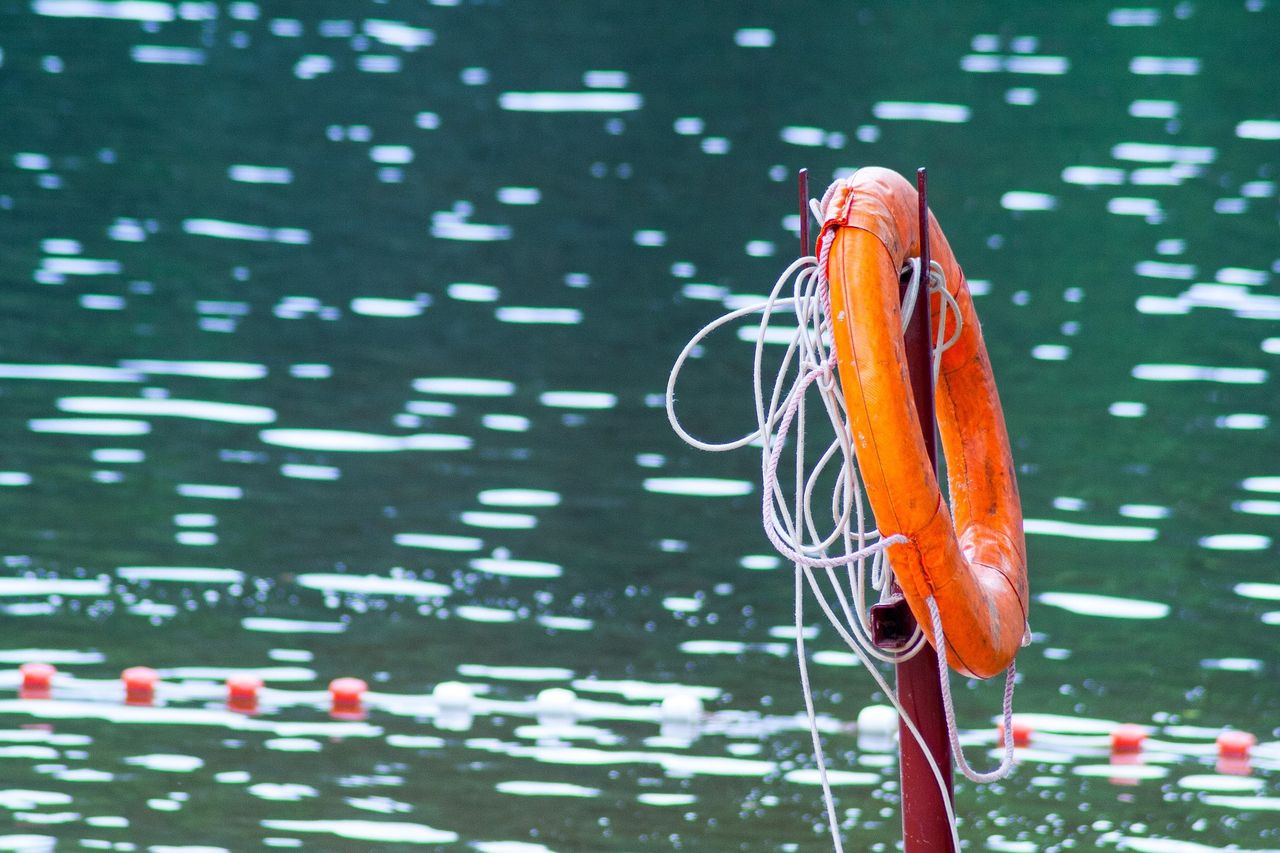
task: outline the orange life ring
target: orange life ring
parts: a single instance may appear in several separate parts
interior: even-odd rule
[[[881,534],[904,534],[910,541],[889,546],[887,553],[908,605],[932,643],[934,639],[926,598],[932,594],[940,610],[950,665],[962,673],[988,678],[1006,669],[1021,646],[1026,628],[1028,594],[1025,542],[1019,496],[1006,428],[988,356],[965,278],[936,220],[929,214],[929,239],[933,256],[943,267],[948,290],[958,303],[963,324],[959,339],[943,355],[935,392],[937,416],[948,472],[951,507],[943,500],[919,430],[901,331],[899,272],[907,258],[920,254],[916,190],[898,173],[883,168],[864,168],[832,188],[825,203],[822,241],[833,231],[826,273],[829,280],[834,343],[856,456]],[[941,311],[931,311],[935,337]]]

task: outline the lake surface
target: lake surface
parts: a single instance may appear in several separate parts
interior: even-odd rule
[[[1279,12],[1266,0],[1113,8],[1104,4],[759,3],[219,2],[0,0],[0,367],[1,688],[0,849],[363,849],[390,844],[487,852],[830,849],[796,672],[790,567],[773,557],[760,528],[756,456],[699,454],[672,435],[660,402],[670,364],[691,334],[744,294],[763,294],[796,253],[794,173],[808,166],[816,188],[860,165],[929,166],[932,206],[973,283],[1014,446],[1027,524],[1035,641],[1020,657],[1017,708],[1039,733],[1007,782],[956,788],[969,850],[1280,850],[1280,575],[1277,570],[1280,505],[1280,263],[1277,242]],[[859,748],[846,723],[880,697],[830,629],[813,620],[813,672],[848,850],[892,850],[899,837],[897,767],[891,755]],[[728,440],[750,427],[750,345],[726,330],[688,370],[681,411],[698,434]],[[957,712],[976,764],[990,763],[1000,687],[956,679]],[[1153,741],[1140,768],[1110,766],[1106,738],[1116,721],[1149,725]],[[1226,727],[1258,735],[1250,776],[1216,772],[1214,738]],[[370,682],[364,719],[330,719],[327,684],[348,674]],[[226,711],[222,679],[248,671],[266,681],[259,714]],[[18,699],[17,666],[38,659],[59,667],[52,700]],[[118,673],[138,664],[160,671],[156,705],[124,706]],[[660,703],[702,702],[709,716],[696,727],[661,718]]]

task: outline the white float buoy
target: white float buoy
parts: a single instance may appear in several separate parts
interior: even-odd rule
[[[572,723],[577,717],[577,695],[571,690],[560,687],[545,688],[537,694],[534,702],[536,716],[541,725],[550,725]]]
[[[474,696],[472,689],[464,683],[452,681],[438,683],[433,690],[432,696],[441,711],[457,711],[469,708],[473,702]]]
[[[684,746],[690,744],[700,736],[702,723],[704,716],[704,707],[701,698],[690,692],[677,692],[666,696],[661,703],[659,725],[659,737],[667,742]]]
[[[555,709],[572,707],[577,698],[574,692],[565,688],[554,687],[544,689],[537,694],[536,703],[540,708]]]
[[[898,715],[894,707],[883,705],[872,705],[864,708],[859,712],[856,723],[857,747],[860,751],[875,752],[883,752],[892,751],[898,730]]]
[[[473,705],[475,696],[472,688],[466,684],[454,681],[438,683],[431,693],[437,707],[435,723],[438,728],[449,731],[467,731],[472,725],[474,720]]]
[[[684,723],[695,723],[701,720],[705,711],[702,700],[695,694],[682,692],[669,695],[662,700],[660,714],[663,722]]]

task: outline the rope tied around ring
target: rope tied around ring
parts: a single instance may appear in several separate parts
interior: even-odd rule
[[[843,395],[840,391],[833,344],[829,283],[826,272],[835,229],[827,226],[818,237],[817,255],[797,258],[779,276],[765,301],[732,310],[702,327],[683,348],[671,370],[666,391],[666,409],[671,426],[685,442],[698,449],[723,453],[757,443],[761,450],[762,526],[775,550],[794,564],[796,644],[805,706],[835,851],[843,852],[810,685],[804,636],[804,592],[806,585],[829,623],[874,679],[921,748],[938,785],[946,789],[943,776],[916,727],[875,665],[875,661],[896,664],[913,657],[927,641],[919,625],[901,651],[887,652],[874,646],[867,602],[867,580],[882,602],[893,594],[892,569],[885,552],[891,545],[910,541],[902,533],[888,536],[869,526]],[[704,339],[724,325],[760,314],[755,341],[752,389],[757,428],[734,440],[718,443],[703,441],[686,432],[675,413],[675,388],[682,368]],[[947,287],[942,265],[932,261],[925,277],[919,259],[909,259],[902,272],[911,275],[901,309],[904,332],[923,288],[927,298],[937,294],[941,307],[930,372],[936,385],[943,353],[958,341],[963,330],[961,309]],[[1004,752],[1000,766],[985,774],[971,769],[960,747],[951,696],[942,618],[933,597],[927,598],[940,662],[939,675],[952,750],[962,774],[980,784],[1003,778],[1011,771],[1014,753],[1011,719],[1015,668],[1008,668],[1003,704]],[[789,308],[798,322],[770,388],[766,391],[763,363],[768,330],[776,312]],[[810,467],[808,460],[806,396],[814,385],[834,436]],[[827,523],[821,523],[813,502],[818,481],[838,458]],[[788,438],[793,440],[794,487],[790,494],[783,490],[778,473]],[[960,846],[952,805],[943,796],[955,845]],[[821,206],[813,200],[810,208],[821,222]],[[954,330],[947,335],[948,315],[954,318]],[[791,296],[782,295],[788,282],[792,282]]]

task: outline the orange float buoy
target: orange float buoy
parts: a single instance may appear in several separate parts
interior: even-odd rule
[[[240,673],[228,676],[226,681],[227,691],[227,705],[231,710],[246,713],[253,713],[257,711],[258,705],[258,694],[263,685],[262,679],[254,675]]]
[[[48,698],[51,694],[52,677],[56,674],[56,668],[52,665],[40,662],[30,662],[20,665],[19,670],[21,680],[19,694],[21,698]]]
[[[1249,732],[1232,730],[1222,732],[1216,740],[1219,756],[1225,759],[1247,759],[1252,749],[1257,743],[1257,738]]]
[[[1121,724],[1112,731],[1110,736],[1112,752],[1122,754],[1135,753],[1140,752],[1147,737],[1147,732],[1144,727],[1134,724]]]
[[[154,669],[143,666],[135,666],[124,670],[121,677],[125,690],[125,703],[133,705],[151,705],[154,701],[155,687],[159,680],[158,674]]]
[[[1257,743],[1257,738],[1251,733],[1235,730],[1221,732],[1216,740],[1219,758],[1216,763],[1216,772],[1223,775],[1249,776],[1252,772],[1250,757],[1251,750]]]
[[[364,717],[364,711],[362,705],[363,697],[368,688],[366,682],[361,679],[352,677],[340,677],[331,682],[329,688],[331,696],[331,716],[340,719],[358,719]]]
[[[865,168],[831,187],[824,202],[824,227],[818,243],[831,239],[827,264],[834,343],[855,453],[879,530],[885,537],[903,533],[910,541],[889,546],[887,554],[911,612],[936,648],[927,597],[933,596],[940,611],[950,665],[961,673],[988,678],[1008,668],[1025,636],[1028,595],[1026,553],[1019,496],[1004,419],[985,346],[965,277],[936,221],[930,215],[928,239],[963,321],[958,339],[943,353],[936,388],[938,425],[947,462],[951,507],[944,501],[920,431],[908,374],[899,300],[899,272],[908,258],[920,254],[916,190],[901,175],[883,168]],[[935,339],[943,311],[931,311]]]

